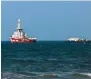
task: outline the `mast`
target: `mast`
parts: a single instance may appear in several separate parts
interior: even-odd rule
[[[20,19],[18,19],[18,25],[17,30],[20,30],[18,31],[22,30],[20,23]]]
[[[23,34],[23,29],[21,28],[20,19],[18,19],[18,23],[17,32],[19,37],[23,37],[22,32]]]

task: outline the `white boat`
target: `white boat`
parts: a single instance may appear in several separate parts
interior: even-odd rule
[[[81,39],[79,38],[69,38],[68,41],[79,41]]]
[[[87,39],[83,39],[77,38],[69,38],[68,41],[72,41],[79,42],[84,42],[89,41]]]

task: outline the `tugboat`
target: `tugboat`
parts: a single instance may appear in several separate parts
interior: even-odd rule
[[[16,30],[12,36],[10,36],[10,41],[14,43],[29,43],[36,42],[36,38],[28,38],[26,33],[25,33],[21,27],[20,23],[20,19],[18,19],[18,26]]]

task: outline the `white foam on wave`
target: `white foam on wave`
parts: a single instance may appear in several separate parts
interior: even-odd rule
[[[85,75],[91,77],[91,73],[80,73],[81,75]]]
[[[31,75],[31,73],[29,74],[29,73],[24,73],[22,72],[22,73],[12,73],[12,72],[4,72],[4,73],[2,73],[2,79],[27,79],[28,78],[36,77],[36,76]],[[32,74],[33,74],[33,73]]]
[[[40,77],[44,77],[45,79],[45,77],[52,78],[56,78],[61,76],[58,74],[41,74]]]
[[[83,73],[69,72],[24,72],[16,73],[4,72],[6,73],[2,73],[2,79],[10,79],[8,78],[15,79],[22,79],[31,78],[29,79],[33,78],[37,78],[35,79],[40,78],[38,79],[43,78],[59,78],[57,79],[63,78],[67,79],[74,78],[80,78],[78,79],[82,78],[80,79],[85,78],[91,78],[91,73]]]

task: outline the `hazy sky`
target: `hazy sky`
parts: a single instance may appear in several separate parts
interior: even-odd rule
[[[3,1],[1,5],[1,40],[9,40],[9,38],[13,33],[16,30],[17,26],[17,19],[20,18],[21,20],[21,25],[24,30],[28,35],[29,36],[38,38],[38,40],[65,40],[71,37],[75,37],[91,39],[91,2],[69,2],[71,1],[67,2],[66,1],[64,2],[61,1],[57,2],[39,2],[41,1],[35,2],[31,1],[27,2],[28,1],[21,2],[23,1],[14,2],[6,1],[8,2]]]

